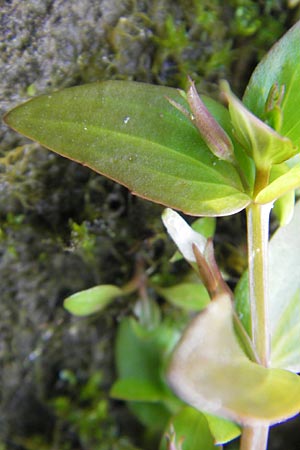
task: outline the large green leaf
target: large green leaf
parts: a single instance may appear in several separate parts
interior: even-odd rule
[[[169,381],[175,392],[185,401],[199,410],[205,411],[231,419],[243,425],[254,425],[275,423],[297,414],[300,409],[300,377],[286,370],[265,368],[249,360],[242,350],[237,341],[232,325],[233,319],[232,305],[229,296],[223,295],[210,303],[206,310],[198,315],[187,329],[173,355],[169,373]]]
[[[132,82],[111,81],[78,86],[35,98],[19,106],[6,115],[5,120],[7,124],[19,132],[64,156],[79,162],[104,175],[126,186],[136,194],[147,199],[182,210],[189,214],[213,216],[231,214],[244,208],[249,202],[237,172],[230,163],[218,160],[210,151],[189,119],[168,102],[166,96],[186,106],[185,101],[176,89]],[[210,99],[204,99],[207,107],[227,132],[232,132],[227,110],[221,105]]]
[[[272,48],[265,57],[258,65],[254,71],[245,92],[243,100],[246,105],[254,114],[263,119],[265,115],[265,104],[272,86],[276,83],[280,86],[285,85],[285,93],[281,107],[283,114],[283,119],[280,134],[289,138],[298,146],[300,143],[300,117],[299,113],[300,95],[300,44],[300,22],[297,22]]]

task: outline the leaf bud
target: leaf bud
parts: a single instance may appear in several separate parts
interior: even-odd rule
[[[192,121],[199,131],[203,139],[213,154],[221,160],[225,160],[230,162],[234,162],[234,151],[232,142],[228,135],[211,114],[197,93],[194,82],[189,77],[189,87],[187,93],[187,100],[192,113],[191,118]]]
[[[297,153],[297,149],[289,138],[282,136],[272,128],[257,117],[245,107],[243,103],[232,93],[227,82],[223,81],[221,84],[221,88],[223,96],[227,102],[235,136],[246,152],[254,161],[258,169],[263,170],[267,170],[274,164],[279,164],[291,158]]]

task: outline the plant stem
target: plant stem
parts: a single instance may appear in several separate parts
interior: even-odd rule
[[[268,250],[269,228],[269,217],[271,206],[270,204],[261,205],[253,203],[247,209],[248,260],[249,280],[249,292],[251,313],[252,335],[253,344],[260,362],[266,368],[269,364],[270,340],[268,318]]]
[[[240,450],[247,450],[251,449],[255,450],[266,449],[267,447],[268,435],[269,427],[265,426],[259,427],[244,427],[241,439],[241,443]]]
[[[254,188],[253,197],[254,199],[258,193],[265,187],[268,185],[270,174],[270,168],[267,168],[263,169],[257,170]]]
[[[266,367],[269,365],[270,347],[270,336],[268,318],[268,250],[269,228],[269,217],[271,204],[260,205],[253,203],[247,208],[248,259],[249,281],[249,293],[250,303],[253,346],[258,358],[260,364]],[[244,427],[241,440],[241,445],[240,450],[266,450],[268,437],[268,426],[256,426],[254,427]]]

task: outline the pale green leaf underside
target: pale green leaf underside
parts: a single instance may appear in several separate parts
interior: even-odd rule
[[[272,238],[270,243],[269,256],[270,265],[269,269],[270,273],[270,318],[272,337],[272,345],[271,362],[272,366],[284,368],[296,372],[300,372],[300,277],[300,202],[298,202],[295,207],[294,217],[288,225],[279,229]]]
[[[300,117],[299,113],[300,95],[300,48],[299,44],[300,40],[300,22],[297,22],[272,48],[258,65],[252,75],[246,90],[243,101],[250,110],[259,117],[263,118],[264,114],[264,107],[271,87],[276,82],[280,85],[285,85],[285,94],[282,104],[283,118],[283,122],[280,134],[288,137],[298,146],[300,142]]]
[[[193,215],[205,215],[210,216],[231,214],[244,208],[249,202],[249,197],[245,194],[238,175],[232,165],[213,156],[190,121],[167,101],[166,95],[180,103],[185,102],[176,89],[131,82],[114,82],[95,83],[62,90],[51,95],[38,97],[16,108],[6,115],[5,120],[7,124],[21,133],[62,155],[79,162],[104,175],[126,186],[136,194],[147,199],[178,209]],[[212,100],[206,99],[207,106],[225,129],[230,130],[230,122],[226,109]]]
[[[300,325],[299,321],[300,313],[300,286],[298,290],[295,294],[286,304],[283,314],[277,322],[273,331],[272,342],[273,347],[271,365],[274,367],[283,367],[297,373],[300,371],[300,351],[299,347],[300,339]]]
[[[233,420],[243,425],[254,425],[275,423],[297,414],[300,408],[300,379],[297,375],[281,369],[268,369],[250,361],[242,351],[236,339],[232,324],[232,306],[229,297],[221,296],[209,304],[206,310],[198,315],[187,329],[174,353],[169,372],[169,381],[174,390],[182,399],[195,408]]]
[[[102,310],[114,300],[118,296],[122,295],[122,291],[117,287],[113,285],[100,285],[89,289],[75,293],[64,300],[64,307],[71,313],[77,316],[86,316]]]

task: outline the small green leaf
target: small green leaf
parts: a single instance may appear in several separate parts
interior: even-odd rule
[[[271,202],[276,200],[283,195],[299,187],[300,187],[300,163],[298,163],[287,172],[277,178],[272,182],[265,188],[261,190],[257,196],[256,195],[255,201],[262,204]]]
[[[162,288],[158,287],[156,289],[160,295],[161,295],[172,304],[185,310],[190,311],[200,311],[206,307],[210,300],[209,294],[203,284],[196,283],[181,283],[170,287]]]
[[[166,97],[187,106],[186,102],[176,89],[133,82],[112,81],[69,88],[52,94],[38,97],[16,108],[6,115],[5,120],[7,124],[21,133],[60,154],[81,163],[102,174],[126,186],[138,196],[187,212],[192,215],[214,216],[232,214],[246,207],[250,200],[244,189],[236,169],[226,161],[221,161],[213,155],[191,122],[167,101]],[[231,128],[228,112],[223,106],[207,97],[204,102],[219,124],[229,133]]]
[[[249,360],[242,350],[237,341],[233,328],[233,311],[230,297],[223,294],[210,303],[204,312],[200,313],[192,322],[184,334],[173,355],[168,376],[170,384],[179,397],[192,406],[199,410],[230,419],[247,426],[268,425],[284,420],[298,413],[300,406],[300,378],[296,375],[282,369],[268,369]]]
[[[290,190],[285,194],[280,197],[275,203],[272,211],[278,219],[280,226],[284,226],[288,224],[291,220],[293,216],[294,212],[295,196],[295,190]],[[273,166],[271,173],[270,182],[274,181],[280,176],[284,175],[286,173],[290,170],[286,163],[279,165]]]
[[[236,438],[241,434],[241,430],[239,426],[233,422],[210,414],[204,413],[206,418],[208,422],[208,425],[213,436],[215,444],[217,445],[226,443]]]
[[[146,427],[148,431],[152,432],[152,431],[161,433],[166,425],[170,417],[170,412],[163,403],[137,402],[128,402],[127,404],[129,408],[142,424]]]
[[[258,65],[254,71],[245,92],[243,100],[245,104],[252,112],[263,120],[265,117],[265,106],[271,89],[276,83],[280,86],[285,86],[285,93],[281,104],[281,108],[283,115],[280,133],[292,140],[295,145],[300,145],[300,117],[299,113],[300,95],[300,48],[299,44],[300,40],[300,22],[297,22],[272,48]]]
[[[122,294],[122,290],[114,285],[101,285],[82,291],[76,293],[72,295],[64,300],[64,306],[66,310],[73,314],[77,316],[86,316],[102,310],[111,303],[114,299]]]
[[[129,383],[125,380],[139,380],[140,390],[139,395],[146,395],[141,393],[141,386],[147,386],[152,391],[152,395],[160,393],[160,403],[149,402],[149,396],[147,401],[129,401],[129,407],[141,422],[151,429],[162,430],[174,409],[177,409],[179,401],[170,390],[165,381],[164,372],[165,366],[171,350],[179,338],[180,333],[174,323],[163,322],[154,330],[146,330],[137,322],[133,319],[127,318],[122,320],[117,333],[115,353],[117,370],[119,378],[117,383]],[[131,385],[131,395],[134,388]]]
[[[118,330],[116,341],[115,355],[118,374],[120,378],[138,378],[142,380],[147,380],[160,387],[162,383],[159,371],[161,360],[161,354],[162,350],[160,344],[157,334],[157,330],[150,332],[148,330],[144,330],[143,334],[139,332],[139,324],[133,319],[123,319]],[[161,331],[163,334],[163,329]]]
[[[278,221],[280,226],[286,226],[291,220],[293,216],[294,212],[295,197],[295,193],[294,191],[290,191],[278,199],[275,203],[272,211],[275,215]]]
[[[142,380],[138,378],[124,378],[116,381],[113,385],[110,392],[110,396],[116,399],[131,401],[159,402],[163,401],[164,395],[164,391],[161,387],[156,384],[153,384],[147,380]]]
[[[205,238],[209,238],[214,236],[216,228],[216,219],[213,217],[203,217],[198,219],[197,219],[193,222],[191,226],[193,230],[199,233],[205,237]]]
[[[160,446],[160,450],[167,450],[167,442],[166,435],[170,436],[174,433],[178,449],[182,448],[182,450],[215,450],[214,442],[205,415],[190,407],[183,407],[179,413],[172,417],[163,438]],[[180,442],[182,442],[182,447],[179,447]]]
[[[164,359],[167,358],[178,340],[182,331],[183,323],[186,323],[186,319],[182,322],[177,319],[176,321],[165,319],[154,330],[148,330],[133,318],[127,318],[122,320],[118,330],[116,342],[116,363],[119,374],[123,377],[134,377],[138,373],[141,378],[148,378],[161,380],[160,365],[158,362],[163,363]]]

